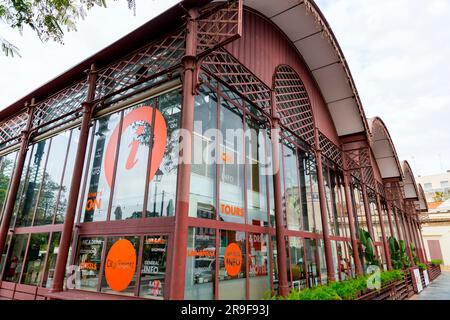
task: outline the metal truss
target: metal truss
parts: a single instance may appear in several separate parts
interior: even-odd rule
[[[245,67],[232,55],[225,49],[221,48],[212,52],[203,59],[201,67],[209,74],[217,78],[239,93],[262,110],[263,112],[270,113],[271,91],[266,85]]]
[[[370,188],[376,190],[376,181],[374,176],[370,158],[370,152],[369,147],[362,147],[362,148],[345,151],[344,156],[346,162],[347,168],[353,176]]]
[[[322,151],[322,155],[333,162],[341,168],[343,167],[342,158],[342,154],[341,149],[328,139],[324,134],[319,131],[319,147]]]
[[[201,11],[197,20],[197,56],[203,56],[211,52],[242,36],[243,4],[243,0],[238,1],[231,1],[223,3],[213,3],[206,7]]]

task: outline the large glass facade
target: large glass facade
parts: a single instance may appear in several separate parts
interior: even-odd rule
[[[17,155],[17,151],[9,154],[0,157],[0,223],[3,215],[3,210],[8,192],[14,168]]]

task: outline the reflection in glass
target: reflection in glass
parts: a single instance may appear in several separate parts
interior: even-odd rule
[[[164,297],[166,269],[167,252],[168,240],[167,236],[145,236],[142,255],[141,276],[140,281],[139,296],[147,298],[160,299]]]
[[[216,160],[217,138],[215,134],[217,126],[217,95],[206,88],[201,86],[200,93],[195,99],[194,120],[194,129],[192,141],[193,150],[192,153],[192,158],[190,190],[189,215],[195,217],[206,219],[216,219]]]
[[[287,218],[287,224],[289,229],[298,231],[302,230],[300,199],[299,191],[300,187],[299,183],[297,155],[295,149],[286,142],[283,145],[284,180],[285,180],[284,185],[284,201],[283,201],[285,213]]]
[[[5,265],[3,276],[3,281],[14,282],[18,283],[21,272],[23,261],[27,244],[29,234],[22,234],[20,235],[16,235],[12,237],[10,245],[11,249],[9,253],[7,261]]]
[[[105,161],[107,146],[113,131],[119,124],[120,115],[116,113],[98,119],[95,124],[95,132],[89,167],[87,184],[83,204],[83,208],[81,220],[82,222],[105,221],[107,217],[107,213],[110,191],[110,187],[106,179],[105,172]],[[112,155],[108,156],[109,165],[113,167],[115,152],[112,152]],[[115,149],[113,145],[112,150],[114,151]]]
[[[167,128],[167,141],[163,158],[149,187],[147,211],[147,217],[162,217],[173,216],[175,213],[176,191],[178,166],[178,152],[179,136],[177,133],[180,127],[181,101],[181,96],[179,91],[172,91],[157,98],[158,108],[165,120]]]
[[[14,152],[0,157],[0,221],[1,223],[3,213],[3,209],[5,202],[14,167],[16,158],[17,152]]]
[[[214,229],[206,228],[189,228],[186,265],[185,296],[186,297],[193,300],[209,300],[214,298],[214,286],[216,271],[215,266],[216,268],[216,238]]]
[[[80,246],[77,260],[77,264],[79,268],[81,276],[80,287],[81,290],[97,291],[98,281],[103,249],[104,239],[103,237],[90,237],[88,238],[82,238],[80,242]]]
[[[56,261],[59,249],[59,246],[61,235],[60,231],[52,234],[52,238],[50,243],[50,247],[48,253],[47,262],[44,279],[42,286],[45,287],[50,288],[52,285],[56,263]],[[71,261],[69,257],[68,262]]]
[[[269,251],[268,236],[264,234],[254,233],[248,233],[249,255],[250,260],[249,265],[249,280],[250,288],[249,297],[251,300],[262,299],[266,293],[270,293],[269,263]]]
[[[232,231],[226,230],[221,230],[219,257],[219,272],[218,276],[219,280],[219,299],[224,300],[246,300],[246,262],[246,243],[245,232]]]
[[[122,295],[126,295],[133,296],[135,289],[136,285],[137,269],[137,258],[139,250],[140,238],[138,237],[126,236],[128,237],[108,237],[106,253],[103,270],[103,274],[101,284],[101,292],[105,293]],[[119,292],[114,290],[110,288],[106,279],[105,270],[105,265],[109,264],[108,259],[108,254],[111,248],[115,243],[121,239],[125,239],[129,241],[133,244],[135,251],[136,257],[136,261],[134,273],[133,277],[127,288]],[[121,262],[118,260],[114,262]]]
[[[303,239],[299,237],[289,237],[290,255],[290,272],[288,273],[290,280],[293,289],[302,290],[308,287],[306,271],[307,267],[307,263],[305,260],[305,254],[304,250]]]
[[[49,233],[43,233],[41,234],[31,234],[30,242],[29,243],[27,252],[27,256],[25,260],[25,266],[23,271],[21,283],[25,284],[30,285],[38,286],[40,283],[44,274],[45,257],[46,257],[48,247],[48,243]]]
[[[20,206],[17,217],[16,226],[21,227],[31,226],[34,212],[38,198],[39,192],[44,175],[45,162],[50,146],[50,140],[45,140],[36,144],[33,149],[33,153],[25,185]]]

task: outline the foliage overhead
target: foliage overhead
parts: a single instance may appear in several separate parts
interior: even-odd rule
[[[69,31],[75,31],[77,20],[85,18],[88,10],[96,6],[103,7],[107,7],[106,0],[0,0],[0,25],[5,24],[10,28],[18,30],[22,32],[25,27],[29,27],[36,32],[39,38],[43,41],[52,40],[63,44],[64,30]],[[11,56],[18,55],[18,48],[9,42],[0,35],[0,45],[3,52],[6,56]],[[134,0],[126,0],[130,9],[135,10],[136,5]]]

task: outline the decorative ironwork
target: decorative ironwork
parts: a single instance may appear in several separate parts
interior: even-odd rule
[[[337,146],[332,142],[323,134],[319,131],[319,146],[322,151],[322,155],[330,160],[342,168],[343,167],[342,158],[342,154],[340,148]]]
[[[202,62],[202,67],[204,71],[217,78],[239,93],[253,103],[263,111],[270,112],[271,91],[266,85],[246,68],[234,57],[227,51],[222,48],[211,53],[204,58]]]
[[[185,53],[185,27],[178,31],[146,46],[122,59],[99,71],[97,82],[96,95],[96,99],[100,99],[115,98],[126,95],[144,86],[148,85],[148,82],[158,82],[166,75],[164,73],[180,64],[181,60]]]
[[[312,110],[309,98],[303,83],[298,75],[290,66],[283,65],[278,67],[275,73],[274,88],[276,95],[276,99],[277,111],[282,124],[292,130],[303,139],[311,145],[314,145],[314,122]]]
[[[364,148],[349,150],[345,152],[345,159],[347,167],[351,174],[366,185],[374,189],[376,188],[376,181],[373,173],[373,169],[371,165],[369,148],[366,147]]]
[[[87,80],[84,80],[73,85],[48,98],[37,105],[34,110],[32,126],[33,129],[39,128],[43,130],[51,125],[52,127],[67,121],[76,119],[77,115],[76,111],[80,109],[83,102],[86,101],[88,85]]]
[[[14,144],[19,142],[20,140],[21,133],[25,128],[27,124],[28,118],[28,114],[26,109],[21,112],[6,120],[0,122],[0,149],[3,149]]]
[[[242,0],[237,1],[231,1],[223,3],[213,3],[206,7],[201,11],[198,19],[197,20],[197,53],[199,56],[208,54],[210,52],[240,37],[242,33],[242,23],[243,5]]]

